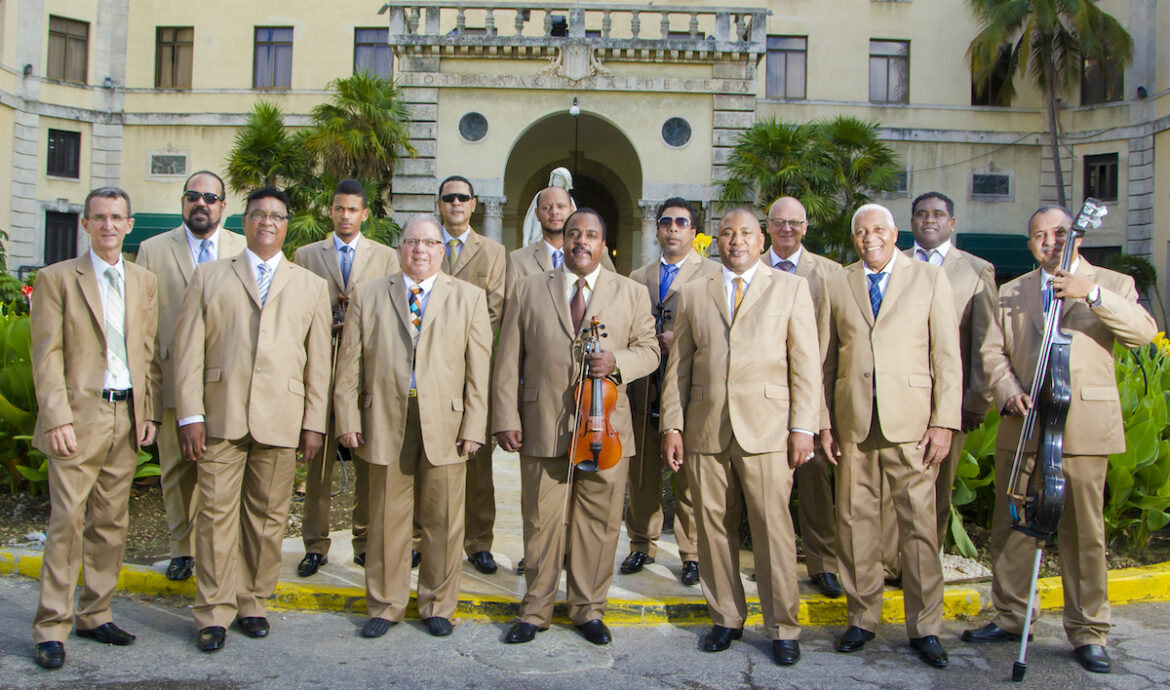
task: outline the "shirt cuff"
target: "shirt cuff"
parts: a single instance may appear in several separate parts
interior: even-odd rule
[[[206,420],[203,415],[194,415],[179,419],[176,425],[180,427],[195,423],[202,423]]]
[[[1101,291],[1099,285],[1094,285],[1094,286],[1087,296],[1086,301],[1090,307],[1098,307],[1101,303]]]
[[[795,433],[799,433],[806,434],[810,436],[816,436],[815,432],[808,430],[794,427],[790,429],[790,432]]]

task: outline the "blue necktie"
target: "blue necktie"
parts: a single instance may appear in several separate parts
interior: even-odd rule
[[[929,263],[930,259],[929,254],[925,250],[921,249],[917,249],[915,253],[918,260]]]
[[[200,251],[198,257],[198,263],[200,264],[211,261],[215,258],[212,256],[211,249],[211,241],[207,239],[201,240]]]
[[[775,264],[775,268],[789,273],[795,273],[796,266],[793,262],[786,260],[782,259]]]
[[[659,303],[663,302],[679,270],[678,266],[671,264],[660,264],[661,268],[660,281],[660,292]]]
[[[871,303],[873,315],[875,319],[878,314],[883,297],[880,285],[883,273],[875,273],[867,276],[869,281],[869,295]]]
[[[1048,313],[1054,300],[1053,285],[1051,280],[1046,281],[1042,292],[1044,312]]]
[[[272,277],[271,268],[265,263],[260,263],[257,267],[258,274],[257,278],[258,292],[262,308],[265,304]]]
[[[353,248],[347,245],[342,247],[341,248],[341,257],[340,266],[343,278],[343,282],[347,285],[351,270],[353,258]]]
[[[561,249],[553,250],[552,257],[553,269],[560,269],[563,262],[563,252]]]

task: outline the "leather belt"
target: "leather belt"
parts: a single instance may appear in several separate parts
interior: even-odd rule
[[[132,389],[117,390],[115,389],[103,389],[99,395],[100,398],[108,402],[119,402],[126,401],[131,395]]]

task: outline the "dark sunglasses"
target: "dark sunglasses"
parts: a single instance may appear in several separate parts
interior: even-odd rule
[[[188,190],[184,192],[183,197],[186,201],[193,203],[197,202],[201,198],[208,205],[214,204],[224,199],[223,196],[212,193],[203,193]]]
[[[680,217],[674,218],[667,216],[662,216],[657,221],[658,227],[665,229],[675,225],[683,229],[689,228],[691,224],[690,219],[686,217]]]
[[[446,203],[454,203],[456,200],[463,203],[467,202],[473,198],[471,195],[459,193],[451,193],[440,196],[441,200]]]

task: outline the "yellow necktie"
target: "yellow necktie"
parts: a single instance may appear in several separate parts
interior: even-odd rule
[[[459,239],[452,239],[447,244],[448,250],[447,257],[447,272],[453,275],[455,272],[455,267],[458,259],[459,249],[462,243]]]
[[[744,282],[742,278],[736,277],[738,278],[733,279],[734,286],[733,303],[733,322],[734,322],[743,299],[743,284]]]

